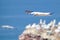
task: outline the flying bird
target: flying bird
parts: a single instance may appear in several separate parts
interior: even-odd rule
[[[24,11],[28,14],[30,14],[36,16],[50,16],[54,13],[48,12],[37,12],[28,10]]]
[[[2,28],[10,29],[14,29],[14,27],[9,25],[2,25]]]

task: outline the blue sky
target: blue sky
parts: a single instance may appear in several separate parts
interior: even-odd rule
[[[46,19],[44,20],[51,19],[55,19],[59,20],[60,16],[60,10],[59,12],[60,8],[59,7],[60,7],[60,6],[59,6],[60,2],[59,0],[24,0],[26,1],[22,0],[0,0],[1,5],[0,8],[0,19],[11,19],[9,18],[21,19],[20,21],[22,21],[24,18],[24,21],[28,20],[28,19],[32,21],[36,20],[36,19],[40,20],[38,19]],[[25,10],[31,10],[35,11],[48,12],[52,12],[54,14],[52,16],[44,17],[39,17],[41,16],[37,17],[25,14]],[[34,20],[31,20],[32,19]],[[16,19],[16,21],[17,21],[17,20]]]
[[[16,33],[16,35],[21,33],[27,24],[31,23],[31,24],[33,23],[36,22],[36,23],[39,23],[39,19],[42,19],[47,21],[47,23],[50,22],[51,20],[56,19],[58,23],[60,21],[60,0],[0,0],[0,27],[1,25],[12,25],[12,26],[16,27],[19,32],[18,33]],[[53,14],[52,16],[46,16],[46,17],[45,16],[33,16],[33,15],[28,15],[25,13],[25,10],[41,11],[41,12],[52,12]],[[2,33],[0,33],[1,34],[4,33],[3,30]],[[7,33],[6,31],[5,33]],[[1,31],[0,31],[1,32]]]
[[[41,11],[45,12],[43,11],[48,12],[49,11],[50,12],[54,12],[54,13],[56,16],[60,14],[59,13],[60,8],[59,10],[60,5],[59,7],[60,1],[58,0],[24,0],[26,1],[22,0],[1,0],[0,3],[1,1],[1,6],[0,7],[1,11],[1,15],[5,16],[6,15],[25,15],[25,12],[24,12],[26,9],[36,11]]]
[[[54,12],[54,13],[56,16],[60,14],[59,13],[60,8],[59,10],[60,5],[59,7],[60,1],[58,0],[24,0],[26,1],[22,0],[1,0],[0,3],[1,1],[1,6],[0,7],[1,11],[1,15],[5,16],[6,15],[20,15],[18,14],[22,15],[26,15],[24,13],[26,12],[23,12],[27,9],[35,11],[44,11],[42,12],[46,11],[45,12],[49,11],[50,12]],[[3,13],[3,11],[4,11],[4,12]]]

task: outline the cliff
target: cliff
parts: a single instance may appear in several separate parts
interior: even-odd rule
[[[41,19],[39,24],[33,23],[32,25],[30,24],[26,26],[26,28],[20,36],[19,34],[19,40],[60,40],[60,21],[56,26],[55,21],[56,20],[49,22],[51,23],[46,24],[45,21],[43,23],[42,21]]]

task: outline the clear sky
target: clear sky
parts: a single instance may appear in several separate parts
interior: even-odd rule
[[[43,19],[43,20],[46,20],[48,24],[48,22],[50,22],[51,20],[56,19],[58,23],[60,21],[60,0],[0,0],[0,27],[1,25],[11,25],[17,28],[17,31],[18,31],[15,35],[17,35],[17,38],[18,36],[23,30],[27,24],[31,23],[31,24],[33,23],[36,22],[36,23],[39,23],[39,19]],[[39,11],[39,12],[41,11],[41,12],[50,12],[54,14],[52,16],[46,16],[46,17],[45,16],[33,16],[33,15],[28,15],[25,13],[25,10]],[[5,32],[4,32],[3,31],[1,32],[2,29],[0,28],[1,30],[0,30],[0,37],[2,36],[3,37],[2,40],[5,40],[3,39],[4,38],[4,36],[2,36],[3,35],[2,33],[7,33],[5,29]],[[11,40],[13,40],[12,38]],[[11,34],[8,34],[11,35]],[[6,34],[5,35],[6,36]],[[16,31],[16,30],[15,30]],[[11,33],[11,32],[10,32]],[[0,38],[1,39],[1,38]],[[17,40],[17,39],[16,40]]]

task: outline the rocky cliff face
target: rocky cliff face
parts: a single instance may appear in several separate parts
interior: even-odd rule
[[[60,40],[60,26],[56,25],[58,26],[54,26],[53,22],[51,22],[50,25],[47,26],[49,27],[45,26],[45,22],[44,24],[37,24],[36,26],[35,22],[32,26],[30,24],[26,26],[26,28],[20,36],[19,34],[19,40]]]
[[[33,28],[32,29],[28,29],[24,30],[24,32],[20,35],[19,36],[19,40],[60,40],[60,37],[56,36],[59,34],[54,33],[56,34],[52,33],[51,32],[51,31],[44,30],[40,30],[40,31]],[[49,34],[49,32],[50,32],[50,33]]]
[[[49,40],[46,38],[41,37],[41,33],[40,33],[35,29],[27,29],[19,36],[19,40]]]

